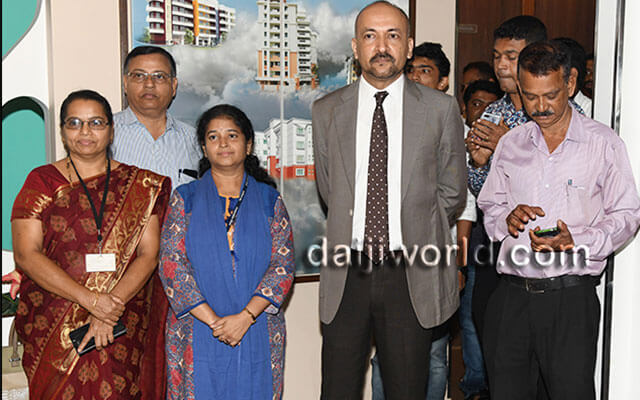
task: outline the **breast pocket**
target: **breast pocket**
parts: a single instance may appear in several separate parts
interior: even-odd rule
[[[597,207],[595,207],[592,198],[592,192],[586,187],[575,185],[566,185],[566,192],[567,202],[566,215],[564,220],[568,225],[577,226],[586,226],[590,225],[597,215],[598,211]]]

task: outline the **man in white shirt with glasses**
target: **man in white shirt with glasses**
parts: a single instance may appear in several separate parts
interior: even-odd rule
[[[202,156],[193,127],[176,119],[169,113],[168,109],[176,94],[178,84],[176,72],[176,63],[170,53],[160,47],[152,46],[140,46],[133,49],[127,56],[124,63],[123,74],[124,90],[129,105],[126,109],[114,115],[114,127],[115,131],[113,146],[114,158],[121,162],[143,168],[170,177],[173,188],[197,178],[198,163]]]

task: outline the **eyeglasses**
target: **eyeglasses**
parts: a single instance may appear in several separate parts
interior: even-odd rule
[[[93,118],[85,121],[75,117],[71,117],[64,121],[64,127],[69,130],[81,130],[84,124],[87,123],[89,129],[95,131],[100,131],[105,129],[109,124],[109,122],[101,118]]]
[[[155,84],[164,84],[168,83],[173,76],[163,72],[143,72],[138,71],[134,72],[130,72],[126,75],[132,80],[137,83],[144,83],[149,76]]]

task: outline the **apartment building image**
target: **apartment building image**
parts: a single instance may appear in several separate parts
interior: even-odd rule
[[[304,86],[309,86],[314,89],[318,86],[317,57],[316,43],[317,39],[317,33],[311,30],[310,21],[306,13],[298,4],[289,3],[285,0],[258,0],[258,23],[262,31],[258,45],[258,60],[256,80],[263,90],[278,90],[282,80],[285,87],[297,90]]]
[[[360,74],[360,68],[357,60],[352,56],[348,56],[345,61],[345,69],[347,77],[346,78],[346,84],[348,85],[356,81]]]
[[[282,167],[284,171],[284,179],[291,179],[302,178],[315,181],[315,172],[312,143],[312,124],[310,120],[298,118],[284,119],[284,129],[281,130],[281,119],[271,119],[267,130],[263,132],[255,132],[254,145],[254,152],[260,160],[261,166],[267,170],[273,178],[279,178]],[[284,131],[284,144],[283,151],[279,152],[282,146],[280,135]]]
[[[190,44],[198,46],[215,46],[224,40],[230,31],[235,25],[235,9],[221,4],[216,0],[149,0],[146,9],[150,43],[163,45],[170,44]]]

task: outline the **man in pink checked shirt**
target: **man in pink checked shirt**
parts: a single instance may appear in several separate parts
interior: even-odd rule
[[[499,141],[488,177],[478,199],[478,205],[484,212],[484,225],[492,241],[503,241],[496,266],[502,280],[488,303],[485,321],[484,348],[492,400],[536,398],[537,379],[540,374],[552,400],[595,399],[594,376],[600,309],[595,286],[606,265],[606,258],[633,236],[640,224],[640,201],[624,143],[611,129],[576,112],[567,101],[576,83],[576,75],[572,74],[567,50],[559,43],[537,42],[526,47],[519,55],[518,66],[519,88],[525,109],[533,120],[510,131]],[[549,228],[557,228],[556,236],[539,236],[534,232]]]

